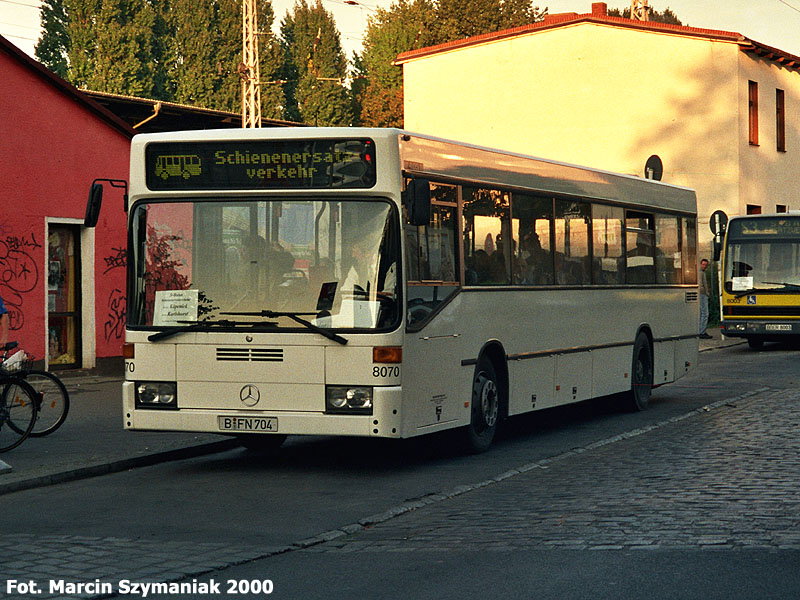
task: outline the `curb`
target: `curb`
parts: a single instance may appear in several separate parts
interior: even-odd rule
[[[31,478],[0,485],[0,495],[67,482],[80,480],[102,475],[120,472],[134,468],[156,465],[165,462],[197,457],[226,451],[240,446],[239,440],[232,439],[164,451],[128,459],[122,459],[114,461]],[[0,467],[7,464],[0,460]],[[4,471],[0,468],[0,475]],[[8,465],[10,471],[12,467]]]

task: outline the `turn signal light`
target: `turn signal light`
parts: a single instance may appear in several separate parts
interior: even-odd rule
[[[373,363],[402,363],[402,347],[373,347]]]
[[[122,352],[123,358],[128,359],[135,359],[134,352],[134,344],[130,343],[124,343],[122,348]]]

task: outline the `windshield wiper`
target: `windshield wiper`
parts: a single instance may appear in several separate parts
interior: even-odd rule
[[[181,333],[207,330],[214,326],[228,327],[245,326],[251,327],[257,325],[263,325],[266,323],[257,323],[238,321],[226,320],[193,321],[180,321],[178,322],[188,324],[184,326],[174,326],[148,336],[148,341],[155,342]]]
[[[784,289],[800,290],[800,284],[785,282],[762,281],[763,284],[778,285],[783,286]],[[751,289],[741,292],[735,295],[734,298],[739,298],[751,294],[762,292],[774,291],[770,289],[758,288],[751,288]]]
[[[800,289],[800,284],[785,282],[778,282],[764,281],[761,283],[764,283],[774,285],[780,285],[784,287],[784,288],[793,289]]]
[[[331,340],[343,345],[347,344],[347,339],[326,329],[320,327],[301,317],[300,315],[307,316],[315,316],[319,314],[318,312],[285,312],[265,310],[260,311],[246,312],[223,312],[219,314],[234,316],[249,316],[271,318],[287,317],[309,329]]]

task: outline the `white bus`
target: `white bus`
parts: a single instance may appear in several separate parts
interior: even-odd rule
[[[508,416],[622,392],[633,409],[646,408],[652,388],[683,376],[697,361],[696,198],[691,190],[652,181],[438,139],[393,129],[298,128],[181,132],[141,135],[133,138],[130,171],[128,306],[125,351],[124,416],[126,429],[221,433],[240,436],[245,446],[278,447],[288,433],[406,438],[461,427],[469,450],[488,449],[499,423]],[[188,179],[157,177],[160,156],[198,155],[200,173]]]

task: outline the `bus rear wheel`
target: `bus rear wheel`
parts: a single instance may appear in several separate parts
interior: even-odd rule
[[[471,418],[470,423],[466,430],[466,442],[467,450],[472,453],[479,453],[488,450],[494,439],[497,429],[500,411],[500,397],[495,370],[491,361],[483,357],[478,363],[473,381],[471,404]]]
[[[653,358],[649,340],[646,334],[640,332],[637,337],[634,344],[631,381],[631,390],[629,393],[629,408],[634,411],[642,411],[648,408],[653,382]]]

